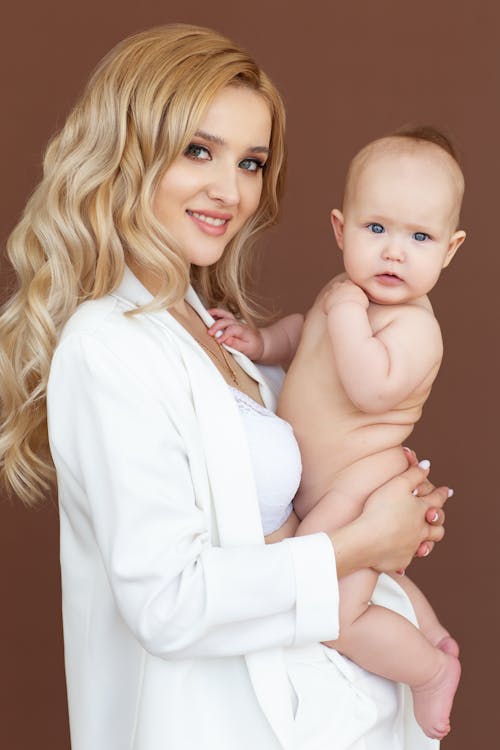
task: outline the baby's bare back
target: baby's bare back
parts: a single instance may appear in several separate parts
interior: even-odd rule
[[[373,490],[404,469],[406,464],[401,448],[420,416],[435,374],[402,403],[387,412],[373,414],[360,411],[348,397],[339,378],[332,345],[323,308],[325,287],[306,317],[300,344],[287,374],[278,405],[278,414],[292,424],[302,455],[303,471],[300,489],[294,503],[299,516],[303,518],[319,500],[334,488],[338,491],[351,490],[357,495],[367,497]],[[369,315],[373,331],[388,325],[388,317],[395,314],[395,309],[370,304]]]

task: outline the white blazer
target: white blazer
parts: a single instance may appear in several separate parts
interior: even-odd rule
[[[128,269],[116,293],[81,305],[66,325],[53,358],[47,396],[50,444],[58,476],[65,654],[72,750],[279,750],[283,748],[381,750],[434,747],[413,724],[398,687],[366,672],[315,642],[338,636],[338,594],[334,555],[327,535],[317,534],[265,546],[245,435],[234,399],[217,369],[192,337],[166,311],[125,317],[124,313],[151,300],[151,296]],[[257,367],[238,353],[239,362],[259,383],[265,405],[274,409],[278,382],[275,371]],[[185,298],[208,324],[213,322],[192,289]],[[401,612],[410,605],[397,589]],[[406,726],[417,739],[410,746]]]

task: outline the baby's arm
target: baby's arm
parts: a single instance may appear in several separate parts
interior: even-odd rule
[[[402,402],[423,383],[433,369],[438,367],[442,354],[442,341],[438,323],[430,311],[425,308],[410,304],[398,306],[393,319],[384,327],[375,333],[372,329],[368,315],[369,299],[361,288],[349,280],[334,284],[325,297],[324,310],[327,317],[327,324],[334,351],[338,373],[347,394],[353,403],[361,410],[368,413],[378,413],[389,410]]]
[[[269,326],[261,328],[255,328],[238,319],[227,311],[220,308],[213,308],[208,311],[217,320],[208,330],[209,334],[215,337],[219,343],[224,343],[243,353],[254,361],[262,364],[288,366],[296,351],[298,344],[303,324],[303,316],[299,314],[292,314],[282,318]]]

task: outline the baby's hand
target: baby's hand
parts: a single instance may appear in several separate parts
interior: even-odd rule
[[[250,326],[244,322],[237,319],[232,313],[220,308],[213,308],[207,311],[217,320],[208,330],[208,334],[214,337],[218,343],[224,343],[249,357],[252,360],[257,361],[262,357],[264,350],[264,344],[262,333],[257,329]]]
[[[325,295],[323,302],[323,309],[326,316],[334,306],[348,302],[353,302],[360,305],[365,309],[368,309],[369,303],[369,299],[361,287],[355,284],[349,278],[344,278],[341,280],[335,281]]]

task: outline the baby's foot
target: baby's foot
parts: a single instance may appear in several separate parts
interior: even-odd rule
[[[441,739],[450,732],[450,714],[454,696],[459,682],[461,668],[458,659],[454,656],[442,651],[441,665],[432,679],[420,686],[412,688],[415,718],[427,736],[436,739]]]
[[[439,642],[435,644],[437,648],[446,653],[457,658],[459,657],[459,646],[456,640],[450,636],[446,634]]]

